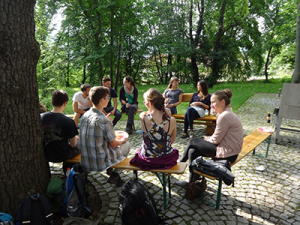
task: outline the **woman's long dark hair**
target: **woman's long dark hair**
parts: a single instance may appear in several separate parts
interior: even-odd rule
[[[208,89],[207,84],[204,80],[200,80],[199,82],[198,80],[198,83],[201,87],[203,96],[201,98],[203,101],[205,98],[208,94]],[[199,95],[199,90],[198,93]]]

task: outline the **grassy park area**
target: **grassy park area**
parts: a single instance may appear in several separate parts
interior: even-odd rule
[[[233,111],[235,111],[248,99],[255,93],[278,93],[279,89],[283,87],[284,82],[290,82],[289,79],[284,78],[282,79],[270,79],[270,83],[265,83],[264,81],[258,80],[238,82],[234,83],[230,82],[223,82],[216,85],[211,89],[209,89],[209,92],[212,93],[218,90],[222,90],[228,88],[232,89],[233,95],[231,100]],[[70,99],[65,110],[64,114],[73,114],[72,103],[72,97],[77,91],[81,91],[79,87],[73,88],[75,87],[57,87],[57,89],[61,89],[65,90],[68,94]],[[139,109],[146,110],[146,108],[142,102],[144,101],[143,97],[143,93],[154,85],[137,85],[138,92],[139,94],[138,98],[139,104]],[[179,84],[179,88],[183,90],[185,94],[186,93],[192,93],[196,92],[196,88],[191,84]],[[42,99],[42,103],[46,105],[48,110],[51,110],[51,94],[45,98]],[[177,107],[178,113],[184,114],[189,103],[183,103]],[[162,94],[167,87],[164,83],[163,85],[155,85],[155,88],[159,90]],[[118,108],[120,111],[121,105],[118,99]],[[127,119],[126,117],[121,119]]]

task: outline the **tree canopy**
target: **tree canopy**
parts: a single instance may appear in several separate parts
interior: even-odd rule
[[[36,38],[40,42],[42,54],[38,66],[38,80],[41,88],[45,91],[57,85],[72,86],[78,86],[83,83],[99,84],[104,76],[110,76],[113,84],[116,89],[124,76],[132,76],[137,83],[167,83],[171,76],[176,76],[186,83],[195,83],[200,79],[206,79],[210,87],[220,79],[230,80],[234,81],[248,78],[252,75],[264,74],[268,82],[269,69],[286,65],[288,69],[294,68],[296,31],[297,3],[291,0],[217,0],[210,1],[198,0],[148,0],[144,1],[130,0],[112,0],[108,1],[90,0],[74,0],[50,1],[38,0],[36,7]],[[59,8],[63,17],[61,29],[54,37],[50,35],[51,31],[49,23]],[[276,66],[272,66],[273,61]]]

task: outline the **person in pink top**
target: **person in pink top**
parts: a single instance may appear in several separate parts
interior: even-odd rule
[[[211,98],[211,107],[215,112],[217,116],[216,124],[216,128],[212,136],[205,138],[205,140],[198,138],[194,138],[190,139],[188,143],[184,152],[179,161],[181,162],[185,162],[189,159],[189,166],[191,165],[193,160],[200,156],[206,157],[210,157],[216,160],[221,159],[228,159],[231,163],[235,161],[242,148],[243,138],[243,127],[241,122],[239,118],[236,114],[232,112],[230,105],[230,100],[232,93],[230,89],[216,91]],[[178,181],[175,183],[179,186],[185,186],[188,181]],[[190,171],[189,182],[192,180],[192,171]]]

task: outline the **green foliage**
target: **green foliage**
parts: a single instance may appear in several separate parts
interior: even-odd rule
[[[54,87],[76,87],[83,83],[90,83],[98,86],[104,76],[111,76],[113,86],[122,84],[123,77],[128,75],[133,77],[138,84],[166,84],[173,75],[178,76],[183,83],[194,84],[200,79],[206,79],[212,88],[220,79],[234,82],[246,80],[249,76],[260,74],[265,67],[271,73],[281,69],[286,70],[294,67],[294,59],[296,19],[296,3],[291,0],[280,1],[276,0],[215,0],[211,1],[197,0],[184,1],[172,0],[148,0],[144,1],[130,0],[76,0],[49,1],[38,0],[36,7],[36,36],[41,48],[41,56],[37,67],[38,85],[47,94]],[[48,36],[52,30],[49,23],[59,8],[62,12],[63,19],[60,31],[53,37]]]

